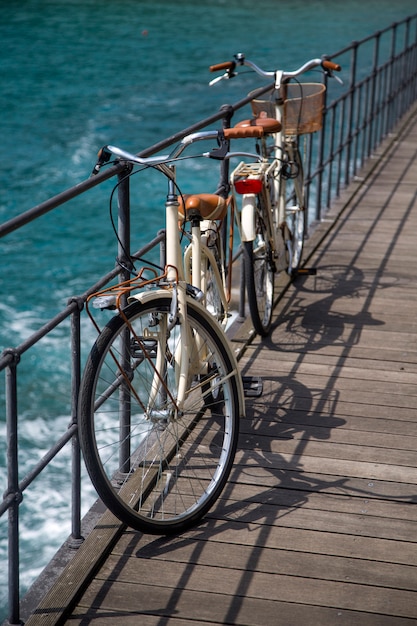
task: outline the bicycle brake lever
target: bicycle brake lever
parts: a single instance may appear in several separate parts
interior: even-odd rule
[[[219,82],[224,79],[226,80],[234,77],[238,74],[237,73],[229,71],[222,75],[218,77],[217,77],[209,82],[209,86],[212,86],[218,82]]]
[[[228,152],[229,148],[229,141],[225,137],[223,131],[219,131],[217,138],[218,143],[218,147],[211,150],[207,155],[210,158],[221,160],[225,158]]]
[[[326,69],[325,71],[325,75],[330,78],[332,78],[334,79],[342,85],[344,84],[342,79],[329,69]]]

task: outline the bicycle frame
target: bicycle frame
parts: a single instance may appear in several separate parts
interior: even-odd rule
[[[169,325],[179,324],[181,331],[181,342],[174,356],[178,388],[176,402],[176,410],[180,413],[187,398],[190,378],[194,373],[203,369],[206,355],[199,344],[199,336],[194,336],[187,321],[187,301],[192,298],[195,306],[196,300],[204,298],[205,286],[204,264],[211,263],[224,309],[223,329],[227,320],[228,300],[225,294],[225,277],[221,276],[210,248],[205,241],[206,237],[201,235],[201,225],[193,226],[190,244],[185,251],[183,260],[178,224],[179,202],[175,190],[175,166],[169,166],[170,173],[167,198],[165,206],[166,236],[166,270],[164,281],[172,294],[172,304],[170,322],[166,328],[162,330],[163,338],[160,330],[152,337],[158,344],[157,354],[161,355],[161,360],[156,363],[154,371],[153,393],[146,408],[148,414],[152,414],[152,407],[164,383],[163,361],[162,356],[166,351],[161,347],[169,331]],[[148,303],[150,299],[160,297],[162,292],[166,296],[166,291],[157,290],[131,295],[129,299],[134,299]],[[244,416],[244,392],[241,377],[239,386],[240,414]],[[230,374],[236,374],[237,364],[232,351],[228,350],[230,358],[235,364],[235,370]],[[189,285],[195,288],[192,297],[189,293]],[[215,386],[215,376],[213,376],[212,391]],[[191,274],[185,269],[191,265]],[[201,310],[206,313],[206,309],[201,304]],[[205,221],[201,224],[209,225],[209,221]],[[224,341],[227,348],[228,342]]]
[[[193,223],[190,243],[183,256],[180,240],[179,217],[179,202],[176,185],[176,171],[175,162],[187,146],[196,141],[214,138],[218,140],[221,149],[227,148],[221,158],[228,158],[227,141],[233,138],[262,136],[262,129],[226,129],[222,131],[206,131],[186,136],[170,155],[144,159],[112,146],[107,146],[100,151],[99,159],[94,171],[98,171],[102,164],[108,161],[111,153],[130,162],[157,168],[168,177],[168,190],[165,208],[166,238],[166,267],[162,285],[159,279],[153,281],[163,287],[165,297],[167,289],[171,291],[172,302],[169,320],[164,333],[169,336],[170,327],[180,325],[181,339],[180,346],[174,356],[178,386],[175,404],[176,410],[180,413],[185,402],[190,380],[194,373],[205,367],[205,355],[199,344],[199,337],[193,335],[187,320],[187,303],[192,299],[194,306],[199,306],[205,315],[209,315],[204,307],[197,302],[205,298],[206,284],[205,269],[209,263],[213,270],[213,277],[216,282],[224,312],[222,321],[223,331],[228,317],[228,299],[225,275],[220,274],[214,257],[208,244],[207,235],[202,236],[202,230],[206,229],[210,222]],[[153,391],[146,411],[151,413],[160,388],[164,386],[164,375],[161,364],[157,361],[154,371]],[[136,299],[142,302],[148,302],[151,297],[159,298],[161,294],[160,290],[130,295],[130,299]],[[224,344],[233,364],[233,375],[237,372],[236,359],[225,336]],[[243,385],[239,375],[239,394],[240,414],[244,415],[244,400]],[[166,337],[153,337],[158,343],[166,341]],[[146,356],[146,347],[141,345],[142,351]],[[165,354],[165,350],[158,350],[159,355]],[[214,153],[218,159],[218,147]],[[211,156],[210,151],[202,156]],[[127,287],[126,291],[131,292],[131,288]],[[220,323],[217,328],[221,332]],[[234,156],[239,153],[229,153]],[[140,345],[141,339],[137,338]]]

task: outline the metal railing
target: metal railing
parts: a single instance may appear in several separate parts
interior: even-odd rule
[[[81,370],[81,312],[87,297],[119,275],[121,279],[127,278],[126,272],[118,265],[82,295],[71,298],[66,308],[20,345],[6,349],[0,356],[0,370],[4,370],[7,432],[7,486],[0,507],[0,516],[8,512],[9,624],[20,624],[19,575],[19,509],[25,491],[59,452],[70,443],[72,447],[72,462],[71,545],[76,548],[82,543],[81,524],[81,457],[77,433],[77,409]],[[417,18],[416,14],[332,55],[344,68],[343,76],[350,72],[349,82],[341,89],[328,85],[324,127],[321,132],[306,137],[307,154],[306,173],[307,195],[311,221],[320,220],[324,211],[354,177],[365,162],[417,98]],[[19,362],[25,353],[69,317],[71,321],[71,362],[72,412],[68,428],[43,457],[23,479],[19,480],[18,389]],[[119,259],[122,265],[130,263],[130,189],[125,164],[120,163],[35,207],[0,226],[0,238],[113,177],[118,177],[118,214]],[[219,122],[226,126],[230,125],[234,113],[251,101],[247,97],[232,105],[223,106],[217,113],[140,152],[143,157],[153,154],[177,142],[187,134]],[[156,246],[163,244],[164,236],[162,231],[136,255],[141,256]],[[268,85],[251,95],[257,97],[268,90],[272,85]],[[223,184],[227,179],[227,170],[223,170]]]

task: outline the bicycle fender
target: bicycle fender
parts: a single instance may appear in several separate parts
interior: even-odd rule
[[[236,378],[239,403],[239,414],[240,418],[245,418],[245,401],[243,383],[236,357],[228,341],[226,339],[222,344],[233,367],[239,374]],[[129,297],[129,301],[136,300],[144,304],[156,299],[171,297],[171,293],[169,291],[162,289],[151,291],[147,291],[136,294]],[[188,304],[198,310],[215,332],[219,331],[224,334],[224,331],[219,322],[218,323],[202,304],[190,298],[188,300]]]
[[[241,221],[241,240],[247,242],[255,240],[256,233],[255,224],[256,198],[255,194],[246,194],[242,196]]]

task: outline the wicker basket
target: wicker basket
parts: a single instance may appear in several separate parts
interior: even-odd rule
[[[325,92],[326,86],[320,83],[294,83],[285,86],[284,113],[284,131],[286,135],[298,135],[316,132],[322,128]],[[262,112],[266,112],[269,117],[276,117],[274,94],[275,90],[270,92],[270,99],[260,100],[253,100],[251,103],[253,113],[257,116]]]

